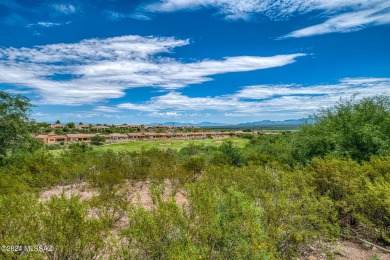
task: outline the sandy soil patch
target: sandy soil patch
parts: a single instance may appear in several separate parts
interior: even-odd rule
[[[95,196],[99,195],[98,191],[89,187],[87,182],[79,183],[78,184],[64,185],[57,186],[51,189],[42,192],[39,197],[39,201],[48,201],[53,196],[60,196],[64,192],[65,196],[69,198],[73,195],[79,196],[81,200],[90,200]],[[148,181],[141,181],[134,183],[126,182],[126,187],[129,191],[126,196],[126,197],[132,204],[139,205],[147,209],[151,209],[153,205],[153,202],[151,194],[151,190],[152,183]],[[179,191],[173,196],[178,205],[184,205],[187,201],[186,197],[183,191]],[[166,201],[170,196],[173,189],[170,181],[166,180],[164,184],[165,188],[164,192],[163,197]]]
[[[363,244],[346,240],[342,240],[333,245],[328,245],[326,251],[330,252],[334,257],[335,260],[369,260],[374,259],[375,256],[382,260],[390,260],[390,254],[383,251],[375,247],[364,245]],[[331,259],[324,253],[316,247],[309,247],[300,258],[302,260],[322,260]]]
[[[153,206],[153,200],[151,194],[151,189],[152,183],[148,181],[144,182],[138,182],[134,184],[127,182],[127,186],[130,191],[128,199],[134,204],[139,205],[147,209],[151,209]],[[172,185],[170,181],[166,180],[164,184],[165,190],[163,196],[164,200],[168,200],[171,195],[173,190]],[[174,196],[176,203],[181,206],[187,202],[186,196],[185,196],[183,191],[178,191]]]
[[[73,195],[79,196],[81,200],[88,200],[92,199],[93,196],[97,196],[98,192],[88,187],[88,185],[85,181],[81,183],[74,184],[68,185],[63,185],[57,186],[49,190],[47,190],[42,192],[39,197],[39,201],[48,201],[53,196],[60,196],[64,191],[66,198],[70,198]]]
[[[362,260],[371,259],[375,257],[376,256],[380,258],[378,259],[385,260],[390,260],[390,254],[386,253],[375,247],[371,247],[366,249],[360,244],[348,241],[342,241],[339,243],[341,248],[341,255],[337,257],[336,258],[336,259],[345,260]]]

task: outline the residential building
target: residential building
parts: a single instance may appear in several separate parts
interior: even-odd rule
[[[95,134],[67,134],[68,140],[70,142],[91,142],[91,138],[97,135]]]
[[[61,124],[51,124],[50,126],[51,128],[60,129],[66,128],[68,126]]]

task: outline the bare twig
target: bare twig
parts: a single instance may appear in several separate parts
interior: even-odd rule
[[[390,253],[390,250],[387,249],[379,246],[368,241],[363,239],[357,238],[359,240],[370,245],[374,246],[379,249],[385,252]]]

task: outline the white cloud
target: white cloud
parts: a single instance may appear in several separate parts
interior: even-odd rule
[[[390,85],[390,78],[345,78],[340,81],[340,83],[331,85],[317,85],[306,87],[308,86],[296,85],[266,85],[248,86],[237,92],[234,96],[239,98],[256,100],[263,99],[268,99],[277,96],[308,95],[320,95],[324,96],[328,95],[345,96],[350,96],[356,93],[360,93],[366,96],[372,96],[379,93],[387,93]]]
[[[61,25],[61,23],[45,22],[38,22],[37,25],[44,27],[50,27],[57,26]]]
[[[306,0],[304,1],[298,0],[224,0],[162,0],[145,6],[144,9],[150,12],[171,12],[183,10],[192,10],[202,8],[216,8],[221,14],[231,18],[250,18],[251,15],[256,14],[263,15],[275,20],[285,19],[292,15],[305,13],[316,10],[320,10],[330,12],[336,12],[341,10],[362,9],[366,9],[371,8],[381,3],[385,3],[387,0]]]
[[[75,5],[71,4],[65,4],[57,3],[52,5],[53,9],[60,13],[67,15],[76,13],[77,11],[77,9]]]
[[[181,118],[193,118],[195,117],[200,118],[209,116],[211,114],[188,113],[184,113],[175,111],[157,112],[155,111],[150,113],[144,114],[139,114],[139,116],[144,116],[154,118],[163,118],[167,119],[172,118],[176,119]]]
[[[36,118],[39,117],[37,118],[41,117],[45,117],[50,116],[50,114],[39,112],[35,112],[37,113],[33,113],[32,116]]]
[[[172,92],[165,95],[154,97],[150,100],[141,104],[126,103],[118,105],[117,108],[141,111],[154,111],[149,115],[165,113],[167,111],[180,113],[188,111],[217,111],[227,117],[237,117],[260,116],[275,115],[291,117],[303,117],[313,113],[322,107],[328,107],[332,106],[341,98],[348,98],[357,93],[358,93],[360,98],[373,96],[379,94],[390,94],[390,78],[346,78],[335,84],[327,84],[308,86],[304,86],[295,84],[287,85],[261,85],[245,87],[235,93],[227,95],[212,97],[189,97],[177,92]]]
[[[219,14],[230,20],[234,20],[238,19],[249,20],[256,16],[265,16],[273,20],[283,20],[295,15],[305,14],[313,11],[317,11],[321,12],[322,16],[329,17],[324,23],[301,29],[288,34],[281,38],[296,37],[302,37],[337,32],[347,32],[362,29],[362,27],[386,24],[390,23],[390,1],[386,0],[307,0],[303,1],[299,0],[195,0],[161,0],[145,6],[142,8],[147,12],[171,12],[183,10],[194,10],[202,8],[212,8],[217,9]]]
[[[129,88],[151,86],[167,89],[174,89],[181,88],[190,84],[197,84],[211,80],[210,76],[224,73],[250,71],[283,66],[294,62],[297,57],[304,56],[304,54],[277,55],[270,57],[245,56],[233,57],[227,57],[221,60],[208,60],[186,63],[181,62],[175,59],[161,56],[162,54],[172,52],[174,48],[189,44],[189,40],[180,40],[170,37],[143,37],[134,35],[104,39],[91,39],[71,44],[55,44],[25,48],[0,48],[0,83],[6,83],[33,89],[40,97],[40,102],[47,104],[61,104],[74,105],[98,102],[103,100],[121,97],[125,95],[125,90]]]
[[[167,109],[172,109],[182,111],[190,111],[213,110],[229,110],[236,105],[240,105],[238,103],[233,101],[234,100],[230,98],[218,97],[191,97],[185,96],[180,93],[176,92],[171,92],[163,96],[153,97],[150,101],[143,104],[138,104],[126,103],[118,105],[118,108],[142,111],[157,111]]]
[[[54,121],[60,118],[62,123],[63,122],[76,121],[78,122],[82,120],[88,120],[88,122],[83,122],[86,123],[92,123],[96,120],[105,123],[104,118],[115,119],[125,119],[130,118],[126,115],[108,114],[104,113],[87,111],[75,111],[77,112],[59,113],[52,113],[54,114],[38,112],[32,114],[33,118],[34,118],[40,121]],[[102,120],[103,117],[103,122]]]
[[[129,18],[139,20],[151,20],[151,19],[148,15],[141,13],[135,13],[129,14],[112,11],[106,11],[104,12],[108,19],[109,19],[113,21],[117,21],[125,18]]]
[[[202,8],[214,8],[218,10],[221,15],[228,19],[250,19],[253,14],[261,14],[273,19],[285,18],[295,12],[304,12],[312,7],[311,2],[313,1],[291,1],[287,0],[285,1],[263,0],[195,0],[197,1],[189,0],[162,0],[152,4],[147,5],[143,8],[150,12],[171,12],[188,9],[191,10]]]
[[[290,33],[281,38],[297,38],[330,33],[339,32],[347,32],[359,30],[369,26],[380,25],[386,24],[390,23],[390,1],[388,4],[366,10],[344,13],[333,17],[320,24],[304,28]]]
[[[105,14],[110,20],[115,21],[128,17],[125,14],[117,12],[111,11],[106,11],[104,12]]]
[[[150,117],[161,118],[177,118],[182,116],[182,114],[177,112],[171,112],[167,111],[169,112],[153,112],[147,115]]]
[[[102,106],[98,106],[93,110],[101,112],[114,113],[119,112],[120,110],[114,107]]]
[[[67,24],[68,24],[72,23],[69,21],[65,23],[48,22],[40,21],[42,22],[35,23],[31,23],[26,25],[26,27],[33,27],[37,26],[47,28],[59,26]]]

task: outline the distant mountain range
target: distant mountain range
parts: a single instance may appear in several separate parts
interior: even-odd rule
[[[237,126],[272,126],[279,125],[277,126],[286,125],[286,126],[301,125],[307,123],[311,123],[311,120],[309,119],[305,119],[301,118],[303,119],[293,119],[281,121],[261,120],[263,121],[249,122],[245,123],[237,124]]]
[[[260,121],[253,122],[249,122],[237,124],[215,123],[217,122],[203,122],[194,124],[192,123],[169,122],[161,123],[152,123],[148,125],[152,125],[156,126],[158,125],[169,126],[195,126],[202,127],[223,126],[236,126],[240,127],[251,126],[295,126],[303,124],[309,122],[307,123],[312,123],[312,121],[307,119],[293,119],[281,121],[264,120]]]
[[[145,125],[159,126],[157,125],[170,126],[206,126],[230,126],[230,124],[221,123],[209,122],[204,122],[193,124],[195,123],[189,123],[171,122],[166,122],[164,123],[155,123],[147,124]]]

